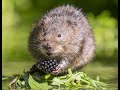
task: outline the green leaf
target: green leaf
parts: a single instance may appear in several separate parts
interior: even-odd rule
[[[70,78],[72,75],[72,71],[69,67],[68,71]]]
[[[41,83],[36,82],[31,75],[29,75],[29,79],[28,82],[31,88],[35,90],[48,90],[48,86],[47,82]]]
[[[21,86],[21,82],[18,78],[17,83],[20,87]]]
[[[47,75],[45,75],[45,79],[47,79],[52,75],[49,74]]]
[[[40,75],[39,73],[36,73],[31,76],[35,79],[33,80],[35,80],[39,82],[40,83],[44,82],[45,81],[45,77]]]
[[[21,85],[25,85],[25,81],[23,81],[22,80]]]
[[[53,81],[52,85],[56,85],[59,86],[60,84],[64,84],[64,82],[58,78],[56,76],[54,79],[53,77]]]

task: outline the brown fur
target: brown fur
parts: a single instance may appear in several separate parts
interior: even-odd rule
[[[42,19],[35,23],[33,29],[34,30],[30,33],[29,42],[29,50],[35,59],[38,61],[46,59],[50,59],[54,58],[60,61],[59,68],[60,66],[60,72],[58,73],[61,73],[65,71],[69,68],[71,68],[74,70],[81,67],[85,65],[92,60],[95,50],[95,43],[92,32],[91,28],[86,18],[81,11],[81,10],[69,5],[65,5],[67,6],[61,6],[56,8],[52,10],[42,17]]]

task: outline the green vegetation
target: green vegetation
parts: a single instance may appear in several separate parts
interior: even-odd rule
[[[39,73],[37,73],[37,72],[32,75],[31,75],[28,73],[24,71],[23,74],[20,75],[15,77],[13,81],[9,84],[9,88],[14,89],[16,88],[18,90],[25,89],[42,90],[54,90],[52,89],[57,90],[77,90],[81,89],[98,90],[104,90],[111,89],[111,86],[108,84],[101,82],[99,77],[95,78],[97,79],[95,80],[89,77],[85,73],[81,72],[77,72],[73,74],[71,70],[72,69],[68,69],[68,74],[63,76],[59,76],[57,77],[53,75],[47,74],[49,75],[42,75]],[[1,80],[4,80],[9,78],[11,77],[6,77],[5,79],[5,77]]]

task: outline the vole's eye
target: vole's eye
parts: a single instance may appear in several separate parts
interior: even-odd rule
[[[46,35],[46,32],[44,32],[43,35]]]
[[[58,34],[57,37],[61,37],[61,34]]]

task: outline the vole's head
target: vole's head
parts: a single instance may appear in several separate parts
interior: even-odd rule
[[[30,35],[29,42],[29,49],[33,56],[38,59],[40,58],[61,57],[66,56],[64,55],[74,54],[78,53],[82,45],[79,44],[82,42],[83,37],[80,30],[78,26],[78,23],[75,21],[70,17],[60,16],[59,17],[55,16],[54,17],[44,16],[41,20],[37,22],[33,28],[33,30]]]

